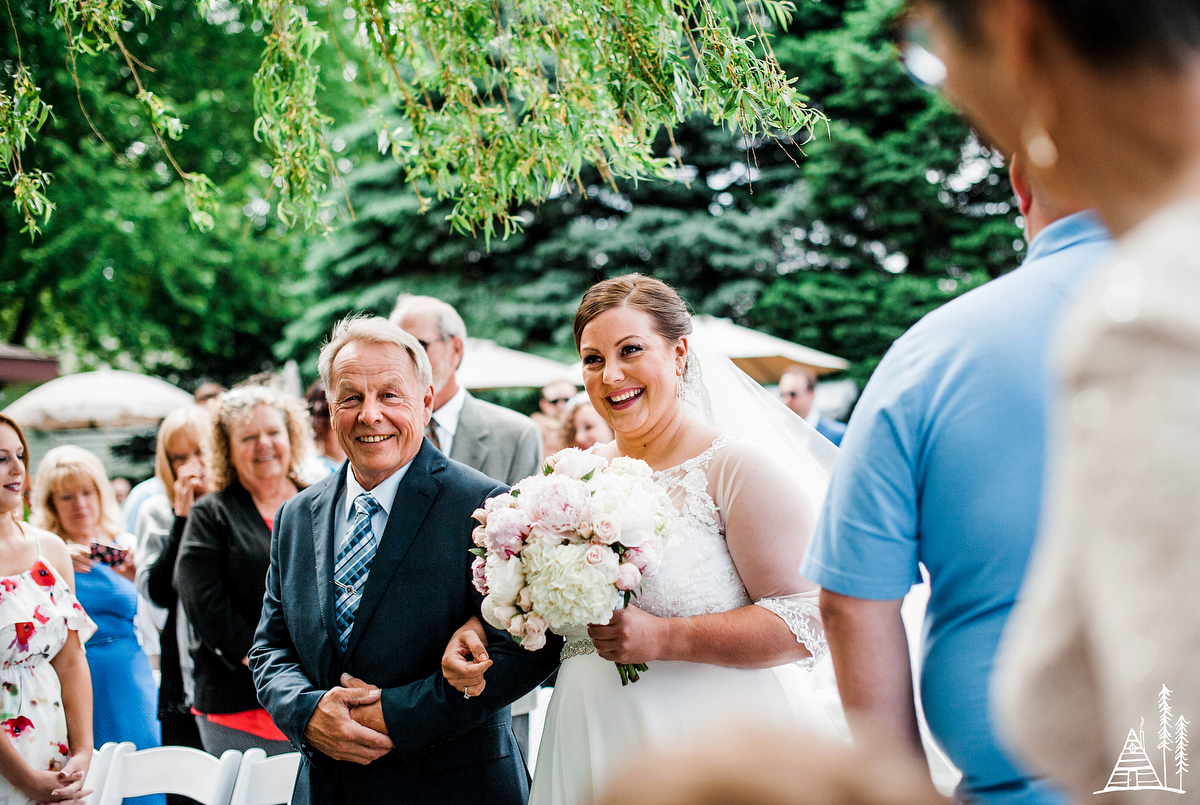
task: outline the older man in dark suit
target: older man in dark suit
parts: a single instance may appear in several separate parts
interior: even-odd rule
[[[488,651],[503,658],[478,696],[465,698],[444,683],[439,670],[444,648],[457,627],[478,612],[479,597],[470,583],[471,511],[506,487],[442,455],[423,435],[434,400],[431,368],[416,339],[379,318],[356,318],[341,322],[320,355],[320,370],[330,398],[332,426],[349,460],[340,472],[298,494],[284,505],[277,519],[262,616],[249,661],[260,699],[278,726],[305,755],[292,801],[298,805],[374,803],[454,803],[467,801],[521,805],[528,795],[528,780],[510,725],[508,704],[540,683],[557,665],[559,645],[534,653],[523,651],[499,631],[490,633]]]

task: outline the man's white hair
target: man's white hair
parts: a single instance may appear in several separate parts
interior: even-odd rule
[[[396,346],[406,352],[416,368],[417,378],[422,388],[432,386],[432,369],[427,355],[416,338],[387,320],[376,316],[358,314],[346,317],[335,326],[328,341],[321,349],[318,361],[318,371],[328,393],[331,397],[335,391],[331,373],[334,360],[341,349],[351,343],[379,344]]]
[[[466,327],[461,317],[453,306],[436,297],[400,294],[389,320],[395,325],[400,326],[400,322],[409,315],[432,313],[436,320],[441,338],[456,336],[465,341],[467,337]]]

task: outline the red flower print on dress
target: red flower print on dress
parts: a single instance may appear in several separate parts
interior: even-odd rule
[[[69,748],[66,744],[59,742],[57,745],[57,749],[60,754],[66,757],[69,757],[71,753]]]
[[[28,622],[22,622],[14,624],[16,638],[8,648],[15,646],[22,651],[29,651],[28,641],[32,637],[36,630],[33,624]]]
[[[34,581],[40,586],[49,588],[54,585],[56,581],[55,577],[43,562],[39,561],[32,569],[31,575]]]
[[[11,578],[0,579],[0,587],[6,592],[11,592],[19,586],[18,582]]]
[[[0,725],[8,735],[14,738],[20,737],[26,730],[33,727],[32,721],[24,716],[17,716],[17,717],[0,722]]]
[[[44,611],[42,605],[37,605],[32,615],[37,623],[44,625],[49,622],[50,618]]]

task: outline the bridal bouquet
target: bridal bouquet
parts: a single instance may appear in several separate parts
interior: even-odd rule
[[[472,515],[481,524],[474,529],[473,583],[483,596],[482,614],[491,626],[508,631],[528,651],[544,647],[547,629],[560,633],[589,624],[609,624],[615,606],[622,601],[626,607],[644,579],[655,575],[662,558],[663,543],[676,512],[665,492],[652,479],[650,466],[639,460],[623,457],[610,460],[571,447],[547,458],[541,474],[519,481],[510,492],[492,498]],[[623,684],[637,680],[645,664],[617,665]]]

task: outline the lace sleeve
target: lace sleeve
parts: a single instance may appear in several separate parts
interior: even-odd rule
[[[800,576],[799,567],[814,529],[816,514],[791,473],[761,448],[749,442],[738,441],[721,450],[709,467],[710,490],[720,513],[729,550],[748,594],[754,603],[778,615],[812,656],[800,662],[803,667],[811,668],[828,652],[818,606],[819,587]]]
[[[829,653],[818,606],[819,590],[790,596],[773,596],[756,600],[755,604],[769,610],[783,619],[798,641],[808,649],[812,656],[802,660],[797,664],[809,671]]]

